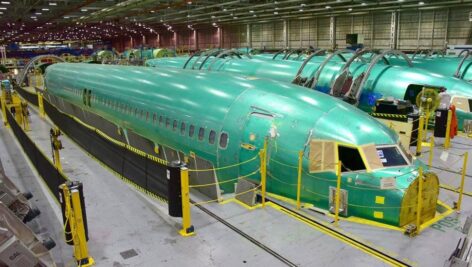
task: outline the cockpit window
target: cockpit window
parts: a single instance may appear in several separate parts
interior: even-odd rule
[[[397,146],[386,146],[384,147],[377,147],[377,153],[383,166],[386,167],[399,166],[404,165],[408,165],[407,161],[400,150]]]
[[[358,149],[350,147],[338,145],[338,153],[339,159],[342,163],[342,172],[351,171],[365,170],[367,168],[366,167]]]

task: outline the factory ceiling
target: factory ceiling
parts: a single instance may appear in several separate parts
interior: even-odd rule
[[[257,23],[285,19],[297,19],[351,14],[355,15],[373,12],[381,12],[411,10],[427,10],[452,7],[472,6],[472,0],[390,0],[344,0],[322,1],[282,0],[278,1],[246,0],[222,1],[198,1],[124,0],[0,0],[0,42],[16,41],[32,39],[72,39],[76,38],[109,39],[133,35],[142,35],[175,29],[183,27],[191,29],[240,23]]]

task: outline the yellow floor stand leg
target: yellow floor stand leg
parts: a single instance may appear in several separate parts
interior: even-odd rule
[[[300,209],[301,207],[301,191],[302,175],[302,171],[303,155],[303,151],[301,151],[299,152],[298,161],[298,171],[297,190],[297,209]]]
[[[422,151],[422,145],[424,125],[425,121],[423,116],[420,116],[419,120],[418,131],[416,146],[416,156],[420,156]]]
[[[65,242],[74,246],[74,257],[78,266],[83,266],[85,267],[94,265],[94,259],[88,255],[88,251],[87,240],[85,228],[85,218],[83,217],[82,204],[79,188],[77,182],[67,182],[59,187],[62,192],[62,196],[65,198],[61,201],[64,205],[64,212],[66,219],[64,230],[68,224],[69,226],[71,239]]]
[[[448,149],[450,146],[450,130],[452,118],[452,112],[450,109],[448,112],[447,123],[446,130],[446,134],[444,144],[444,149]]]
[[[460,212],[463,195],[464,184],[465,182],[465,178],[467,166],[468,156],[468,152],[465,152],[464,155],[463,165],[461,175],[461,180],[459,192],[459,197],[456,206],[456,211],[459,212]]]
[[[335,198],[335,220],[334,222],[335,226],[339,226],[339,219],[340,195],[341,177],[341,171],[342,161],[338,162],[337,171],[337,182]]]
[[[181,167],[181,172],[180,170],[181,178],[181,187],[182,209],[182,228],[179,232],[179,234],[186,237],[189,236],[195,235],[194,227],[191,223],[191,212],[190,208],[189,187],[189,179],[188,168],[186,167]]]

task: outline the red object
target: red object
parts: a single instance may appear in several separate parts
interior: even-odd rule
[[[451,105],[450,108],[452,114],[451,118],[450,133],[450,138],[452,139],[457,135],[458,129],[458,123],[456,113],[456,107],[453,105]]]

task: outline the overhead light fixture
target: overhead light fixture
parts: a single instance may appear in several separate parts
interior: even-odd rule
[[[352,8],[348,8],[348,11],[352,11],[353,9]]]
[[[7,8],[5,7],[0,7],[0,10],[7,10]]]
[[[49,9],[47,8],[42,8],[42,11],[49,11]]]
[[[232,18],[237,19],[239,18],[236,16]]]
[[[188,1],[187,4],[190,5],[193,3],[190,1]]]
[[[361,3],[362,6],[366,6],[367,4],[364,2]]]
[[[307,5],[303,3],[299,5],[301,6],[302,7],[306,6]]]
[[[52,6],[57,6],[57,3],[55,2],[49,2],[49,5]]]
[[[226,7],[225,9],[224,7],[223,11],[227,11]]]
[[[273,13],[276,15],[279,13],[276,11]]]
[[[80,12],[87,12],[89,10],[85,8],[84,8],[80,10],[82,11]]]
[[[422,1],[421,0],[418,4],[420,5],[424,5],[425,3]]]
[[[211,18],[216,18],[216,16],[212,15]]]
[[[299,9],[300,12],[303,12],[305,10],[303,9]]]
[[[330,9],[332,7],[328,5],[329,6],[325,6],[326,9]]]
[[[37,15],[42,15],[42,13],[38,12],[34,13]]]
[[[3,4],[8,5],[11,3],[8,1],[1,1],[0,3]]]
[[[254,10],[251,10],[248,12],[253,13],[254,13]]]

